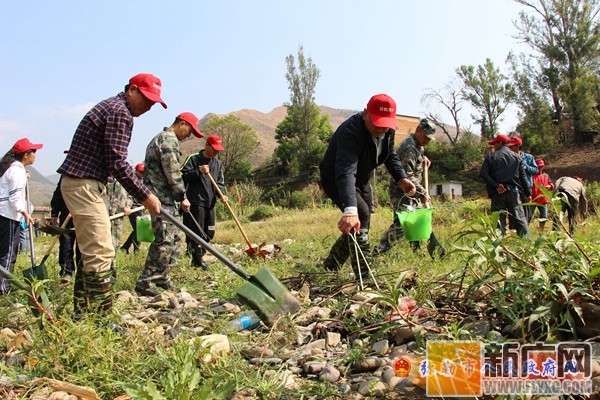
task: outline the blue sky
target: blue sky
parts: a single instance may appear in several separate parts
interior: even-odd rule
[[[34,166],[44,175],[52,175],[61,163],[78,122],[93,104],[119,93],[130,77],[140,72],[151,72],[163,81],[163,98],[169,106],[167,111],[158,106],[136,119],[128,156],[132,163],[142,162],[147,142],[182,111],[190,111],[201,117],[210,112],[221,114],[242,109],[255,109],[266,113],[289,100],[285,59],[290,54],[296,55],[299,44],[321,72],[316,91],[316,103],[336,108],[362,109],[372,94],[384,92],[395,98],[399,114],[422,115],[426,110],[419,100],[427,88],[440,89],[455,75],[455,68],[461,65],[480,65],[489,57],[504,71],[506,54],[511,50],[524,51],[516,41],[513,23],[522,7],[510,0],[402,0],[208,1],[105,0],[101,1],[16,1],[2,0],[0,6],[0,152],[4,154],[21,136],[44,144]],[[514,128],[516,119],[512,111],[501,125],[502,132]],[[463,124],[472,125],[469,113],[463,112]]]

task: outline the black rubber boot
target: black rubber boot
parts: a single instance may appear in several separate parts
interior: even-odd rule
[[[328,270],[332,271],[336,271],[340,269],[350,255],[349,239],[348,235],[341,234],[336,241],[332,247],[328,256],[324,261],[323,266]]]
[[[428,241],[427,249],[432,259],[441,259],[445,257],[446,253],[445,249],[444,249],[435,236],[433,232],[432,232]]]
[[[208,269],[208,265],[204,260],[203,262],[203,257],[206,253],[206,250],[202,247],[201,247],[197,245],[193,248],[192,253],[192,266],[198,268],[198,267],[204,269],[202,270],[206,270]]]

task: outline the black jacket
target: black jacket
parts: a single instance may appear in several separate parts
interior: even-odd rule
[[[505,144],[499,149],[491,153],[485,158],[480,171],[480,177],[485,181],[488,194],[490,198],[497,193],[496,189],[501,183],[510,191],[517,190],[526,197],[531,196],[531,190],[529,186],[522,157],[508,148]]]
[[[51,205],[51,217],[59,217],[59,226],[63,224],[69,214],[69,211],[64,201],[60,187],[62,180],[62,174],[53,194],[50,205]],[[66,227],[68,228],[72,228],[74,223],[70,220]]]
[[[186,188],[186,198],[193,204],[211,208],[215,206],[217,196],[216,191],[209,178],[199,171],[200,165],[209,165],[210,174],[216,182],[222,193],[225,194],[223,165],[221,161],[216,157],[209,159],[203,156],[202,151],[191,155],[187,158],[182,167],[181,171]]]
[[[357,206],[356,197],[356,187],[365,188],[374,169],[379,165],[384,164],[396,182],[407,177],[400,160],[394,149],[394,130],[388,130],[383,137],[381,154],[377,159],[377,147],[362,118],[362,112],[351,117],[340,125],[330,140],[328,147],[320,164],[320,173],[322,187],[336,190],[342,202],[342,208]]]

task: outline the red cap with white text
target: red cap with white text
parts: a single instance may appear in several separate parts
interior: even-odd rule
[[[162,100],[161,95],[161,80],[157,77],[151,74],[145,73],[141,73],[132,77],[129,81],[129,85],[135,85],[146,98],[152,101],[160,103],[166,110],[167,107],[166,103]]]
[[[385,94],[378,94],[373,96],[372,96],[367,105],[367,110],[370,116],[371,121],[375,127],[384,127],[396,130],[396,103],[391,97]]]

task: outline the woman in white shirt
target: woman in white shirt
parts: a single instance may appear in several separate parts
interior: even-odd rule
[[[25,197],[25,187],[27,183],[28,175],[25,166],[33,164],[36,158],[36,150],[43,148],[42,144],[31,143],[26,137],[17,141],[0,161],[0,238],[0,265],[12,272],[17,258],[21,220],[27,225],[34,222],[27,209],[27,201]],[[10,281],[0,276],[0,294],[5,294],[11,291]]]

